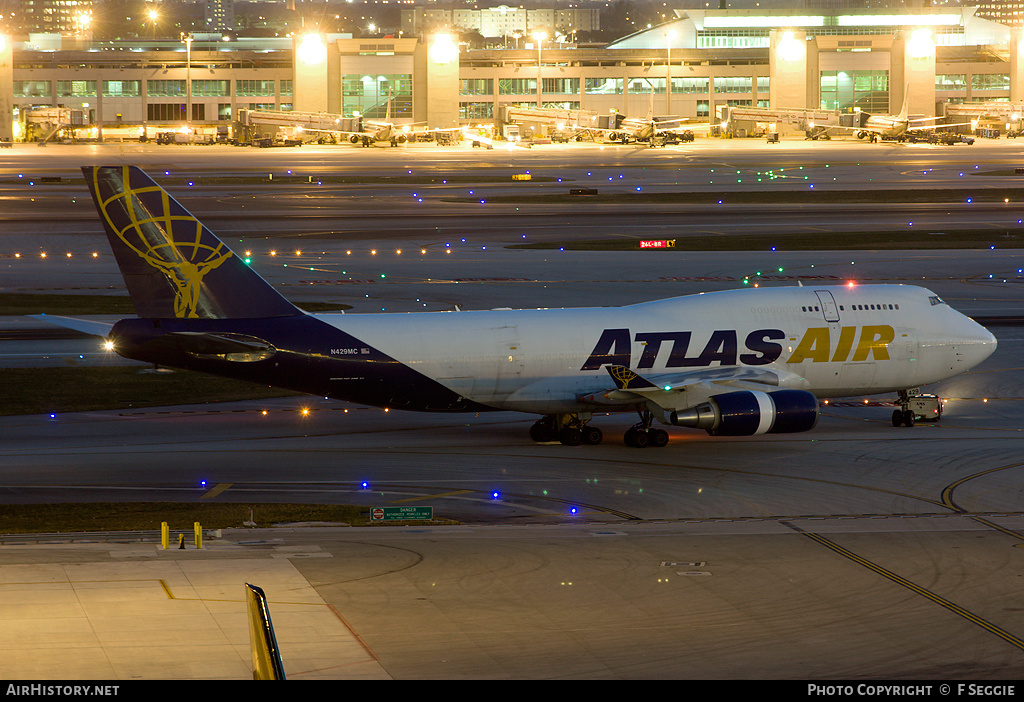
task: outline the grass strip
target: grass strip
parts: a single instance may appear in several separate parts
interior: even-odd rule
[[[245,528],[245,521],[252,521],[259,527],[305,522],[324,522],[363,526],[371,524],[369,507],[346,505],[329,505],[278,503],[251,504],[218,502],[126,502],[122,503],[61,503],[0,505],[0,534],[57,533],[159,530],[162,522],[166,521],[172,533],[185,531],[187,546],[192,547],[193,524],[198,521],[204,529]],[[436,519],[431,522],[414,522],[418,524],[452,523],[448,520]],[[403,525],[409,522],[388,522],[389,525]],[[177,538],[175,533],[171,538],[175,547]]]
[[[78,315],[94,314],[131,316],[135,314],[135,308],[130,298],[126,295],[107,295],[85,294],[80,295],[36,293],[0,293],[0,315],[26,315],[33,314]]]
[[[14,368],[0,369],[0,415],[43,414],[238,401],[298,395],[292,391],[188,371],[160,372],[145,372],[138,366],[98,367]]]

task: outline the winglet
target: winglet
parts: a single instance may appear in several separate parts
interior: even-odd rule
[[[618,390],[645,390],[658,387],[633,371],[623,366],[615,365],[607,365],[606,368]]]

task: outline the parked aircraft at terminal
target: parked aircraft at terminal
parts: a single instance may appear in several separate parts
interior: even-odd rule
[[[977,365],[994,351],[997,341],[986,329],[953,309],[930,290],[903,284],[741,289],[680,297],[620,307],[470,311],[405,314],[308,314],[291,304],[138,167],[82,168],[138,315],[112,324],[44,317],[49,321],[105,337],[115,351],[126,358],[268,384],[322,396],[388,408],[441,412],[511,410],[542,415],[529,434],[536,440],[599,444],[602,431],[588,423],[595,412],[637,412],[641,420],[626,431],[625,442],[631,446],[665,445],[669,435],[653,421],[727,435],[796,432],[814,428],[821,398],[899,392],[901,407],[893,413],[893,425],[913,423],[909,390],[954,376]]]
[[[728,108],[729,121],[746,121],[772,123],[784,122],[794,124],[807,131],[818,128],[828,132],[835,130],[845,130],[860,139],[895,141],[904,141],[915,134],[919,136],[937,130],[966,126],[971,126],[970,122],[951,124],[935,124],[939,117],[911,116],[908,112],[908,105],[905,99],[899,114],[883,114],[857,113],[860,123],[853,126],[842,125],[841,120],[849,116],[837,110],[760,108],[741,106]]]

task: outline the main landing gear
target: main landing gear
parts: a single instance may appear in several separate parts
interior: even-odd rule
[[[565,445],[596,445],[602,442],[603,434],[599,428],[588,425],[589,417],[582,419],[575,413],[565,415],[546,415],[530,427],[530,437],[534,442],[543,443],[558,441]],[[628,429],[624,435],[624,443],[628,446],[638,448],[667,446],[670,437],[665,430],[652,427],[653,417],[651,411],[639,411],[640,421]]]
[[[650,446],[659,448],[667,445],[669,440],[668,434],[665,430],[652,427],[653,419],[652,412],[645,410],[638,411],[641,421],[635,424],[624,433],[624,442],[628,447],[643,448]]]
[[[540,443],[558,441],[565,445],[575,446],[580,444],[593,445],[601,443],[604,433],[598,428],[589,426],[575,414],[567,415],[547,415],[536,422],[530,429],[530,438],[534,441]]]

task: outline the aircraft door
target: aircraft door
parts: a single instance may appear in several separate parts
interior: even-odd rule
[[[520,386],[524,363],[522,347],[522,342],[517,325],[513,324],[507,326],[499,332],[498,339],[499,367],[497,376],[496,391],[499,395],[507,394],[515,391]]]
[[[838,308],[830,291],[815,291],[815,294],[819,300],[825,321],[829,323],[838,323],[840,320]]]

